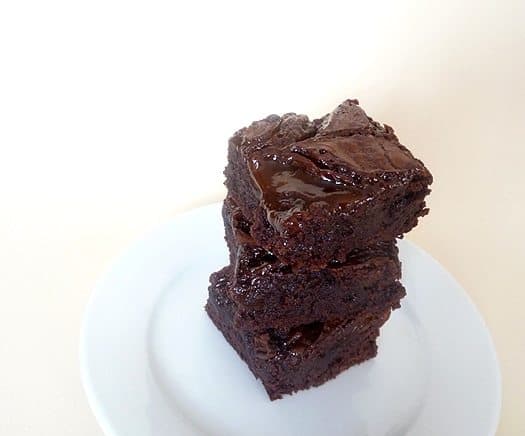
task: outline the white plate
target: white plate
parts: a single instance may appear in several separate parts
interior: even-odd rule
[[[433,258],[408,241],[399,241],[404,283],[409,294],[381,331],[378,357],[349,370],[322,386],[271,403],[261,386],[211,323],[203,309],[207,295],[208,275],[228,262],[219,205],[215,204],[181,215],[130,249],[98,284],[86,311],[80,346],[82,380],[91,406],[105,433],[110,436],[162,436],[207,434],[225,436],[269,435],[438,436],[482,436],[495,434],[500,408],[500,375],[496,355],[488,332],[481,317],[461,287]]]

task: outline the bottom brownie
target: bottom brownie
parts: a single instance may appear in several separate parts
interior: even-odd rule
[[[379,334],[379,328],[386,322],[391,312],[392,304],[374,312],[365,311],[348,320],[338,321],[316,322],[290,328],[268,329],[258,332],[248,331],[235,328],[234,321],[235,307],[225,292],[230,284],[228,276],[224,274],[210,288],[209,298],[206,307],[207,312],[214,323],[234,349],[247,364],[254,375],[261,380],[271,400],[279,399],[286,394],[322,384],[352,366],[374,357],[377,353],[376,339]]]

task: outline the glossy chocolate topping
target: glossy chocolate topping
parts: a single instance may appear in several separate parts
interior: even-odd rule
[[[251,158],[249,165],[250,171],[262,194],[262,201],[267,213],[268,219],[276,228],[281,229],[284,222],[297,212],[307,209],[313,203],[323,203],[327,205],[331,205],[363,199],[364,192],[342,181],[335,175],[329,171],[317,168],[310,160],[300,155],[290,156],[283,161],[274,159],[275,156],[264,155]]]
[[[327,213],[342,205],[349,205],[354,208],[372,199],[384,189],[410,181],[415,172],[426,171],[423,165],[411,155],[409,151],[399,143],[391,128],[382,126],[368,117],[355,100],[347,100],[323,118],[310,122],[305,115],[287,114],[282,117],[272,115],[238,132],[231,141],[243,150],[252,177],[259,188],[262,204],[266,211],[269,222],[280,232],[294,226],[301,225],[301,221],[291,218],[315,204],[327,208]]]

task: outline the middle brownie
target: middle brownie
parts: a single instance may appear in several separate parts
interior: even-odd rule
[[[344,262],[331,262],[327,268],[316,271],[305,269],[294,269],[281,262],[271,253],[256,245],[250,234],[250,224],[243,216],[240,210],[230,197],[224,201],[223,211],[226,233],[226,239],[230,252],[231,265],[227,274],[231,277],[231,285],[228,289],[228,296],[235,305],[234,325],[238,328],[253,330],[294,326],[318,321],[322,322],[335,319],[348,319],[364,310],[376,310],[391,304],[394,308],[399,307],[399,301],[405,296],[405,290],[399,281],[401,274],[401,266],[397,256],[398,250],[395,241],[378,243],[370,247],[349,253]]]

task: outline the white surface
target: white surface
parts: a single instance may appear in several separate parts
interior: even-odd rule
[[[81,365],[84,384],[92,407],[104,431],[110,436],[161,436],[204,433],[223,436],[282,435],[425,436],[476,436],[493,435],[497,426],[500,404],[500,375],[494,349],[483,321],[460,286],[428,255],[407,241],[399,242],[408,296],[382,330],[377,358],[349,370],[322,386],[270,403],[263,389],[208,319],[203,310],[209,273],[223,265],[227,260],[219,204],[214,204],[179,216],[128,251],[97,286],[86,312],[81,342]]]

